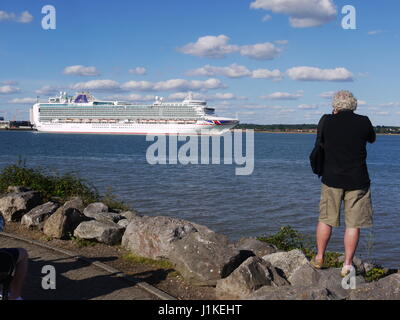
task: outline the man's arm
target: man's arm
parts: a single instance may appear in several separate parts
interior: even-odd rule
[[[317,131],[317,133],[315,145],[316,145],[321,142],[322,138],[322,134],[323,128],[324,123],[327,117],[327,115],[323,115],[320,120],[318,124]]]
[[[367,141],[370,143],[374,143],[376,140],[376,134],[373,126],[369,118],[367,117],[368,128]]]

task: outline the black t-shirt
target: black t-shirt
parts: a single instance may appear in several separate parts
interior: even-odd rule
[[[372,143],[376,140],[376,135],[372,125],[368,117],[356,114],[352,111],[344,110],[335,115],[324,115],[321,119],[318,126],[318,135],[322,134],[322,142],[324,146],[325,155],[322,182],[330,187],[341,188],[347,190],[354,190],[368,188],[370,185],[370,181],[366,161],[367,156],[366,143]],[[321,132],[321,122],[323,128]]]

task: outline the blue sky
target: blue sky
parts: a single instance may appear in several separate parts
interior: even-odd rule
[[[316,123],[323,113],[330,112],[331,93],[344,88],[352,91],[359,100],[358,113],[368,115],[375,125],[400,125],[399,62],[400,41],[399,22],[400,2],[393,0],[372,1],[354,0],[221,0],[216,1],[172,0],[135,1],[77,0],[59,1],[2,0],[0,4],[0,115],[9,118],[28,119],[27,111],[38,95],[42,101],[62,90],[72,94],[79,90],[90,90],[97,98],[151,102],[157,94],[167,100],[180,100],[190,91],[217,108],[217,113],[222,116],[238,116],[242,123]],[[43,5],[53,5],[56,10],[56,30],[44,30],[41,25]],[[346,5],[353,5],[356,10],[356,30],[346,30],[341,27],[342,9]]]

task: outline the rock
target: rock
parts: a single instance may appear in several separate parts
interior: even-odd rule
[[[119,213],[119,214],[124,217],[129,221],[130,221],[134,218],[136,217],[140,217],[143,216],[138,213],[139,212],[133,211],[126,211]]]
[[[219,299],[243,299],[258,289],[265,285],[270,285],[279,286],[283,284],[288,284],[288,282],[282,278],[280,282],[277,275],[277,274],[272,271],[273,268],[270,264],[259,257],[250,257],[244,262],[227,277],[217,281],[216,290],[216,294]]]
[[[349,295],[349,300],[400,300],[400,273],[394,273],[379,280],[374,282],[364,284],[351,291]]]
[[[173,263],[176,270],[180,272],[183,277],[194,285],[215,286],[218,280],[226,277],[242,263],[248,257],[242,255],[240,251],[230,246],[227,237],[216,233],[208,229],[203,229],[197,232],[192,232],[188,234],[180,240],[173,242],[173,249],[169,253],[168,258]]]
[[[69,201],[68,201],[53,214],[47,219],[44,225],[43,231],[46,235],[54,238],[63,239],[67,238],[68,234],[73,232],[76,227],[82,222],[89,219],[83,215],[79,209],[83,207],[82,199],[78,198],[75,198]]]
[[[80,223],[74,232],[74,236],[82,239],[93,240],[110,245],[115,245],[120,243],[121,241],[124,229],[122,227],[115,223],[107,221],[102,222],[93,220]]]
[[[355,267],[357,274],[360,274],[365,275],[366,271],[365,266],[365,262],[363,261],[359,258],[355,256],[354,255],[353,262],[353,266]],[[339,263],[340,262],[343,263],[345,259],[345,256],[343,255],[338,258]]]
[[[117,224],[123,228],[126,229],[129,224],[129,223],[128,219],[123,219],[119,221],[118,222]]]
[[[9,193],[0,199],[0,212],[4,218],[6,222],[13,221],[19,221],[22,217],[25,214],[35,207],[42,203],[42,199],[39,193],[34,191],[29,191],[25,192],[17,192]]]
[[[193,224],[184,220],[167,217],[157,216],[158,217],[140,216],[134,216],[127,227],[122,239],[122,246],[137,255],[154,259],[164,258],[168,258],[170,253],[173,248],[172,244],[176,241],[185,237],[189,234],[197,231]]]
[[[301,287],[286,286],[278,287],[264,286],[259,289],[246,298],[246,300],[333,300],[331,293],[325,288],[321,288],[309,287],[305,286]]]
[[[87,206],[83,211],[83,214],[88,217],[92,217],[93,214],[100,213],[100,212],[105,213],[109,211],[109,210],[108,206],[100,202],[95,202],[97,203],[92,203]]]
[[[336,268],[322,269],[318,270],[314,268],[309,264],[305,264],[295,270],[292,274],[288,279],[292,286],[310,286],[322,288],[327,288],[333,295],[335,299],[345,299],[349,294],[351,290],[343,288],[342,283],[343,279],[340,274],[341,268]],[[356,279],[356,285],[360,284],[365,283],[365,280],[359,275]]]
[[[263,257],[264,260],[272,264],[272,266],[281,270],[287,279],[292,275],[295,270],[303,265],[309,264],[308,260],[303,253],[299,249],[295,249],[287,252],[278,252],[267,255]]]
[[[236,248],[242,251],[249,251],[253,253],[255,255],[261,257],[274,253],[278,251],[276,247],[275,246],[262,241],[258,240],[255,238],[241,238],[235,245]]]
[[[7,189],[7,193],[21,193],[31,191],[31,190],[25,187],[21,186],[9,186]]]
[[[37,228],[42,229],[43,227],[44,221],[54,213],[60,206],[59,204],[52,202],[48,202],[44,204],[36,207],[35,207],[22,217],[21,222],[21,224],[28,228]]]

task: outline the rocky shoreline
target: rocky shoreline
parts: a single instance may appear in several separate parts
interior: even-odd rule
[[[161,216],[144,216],[135,211],[114,210],[99,202],[84,205],[82,199],[76,197],[62,204],[55,201],[44,202],[39,192],[21,187],[9,187],[6,193],[0,199],[0,212],[6,221],[19,221],[24,228],[38,230],[48,237],[56,239],[69,239],[73,237],[80,239],[95,241],[108,245],[120,245],[125,249],[137,256],[158,260],[165,260],[172,264],[185,280],[196,286],[214,287],[217,299],[282,300],[319,300],[400,299],[400,272],[392,273],[375,282],[366,282],[365,275],[374,266],[359,259],[354,260],[357,271],[356,289],[343,289],[339,268],[314,269],[301,250],[281,251],[273,245],[253,238],[244,238],[235,243],[231,243],[226,236],[217,233],[202,225],[180,219]]]

